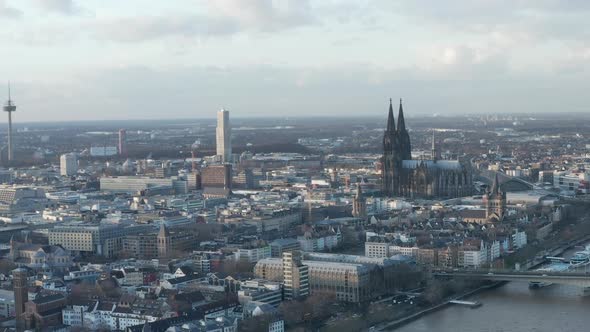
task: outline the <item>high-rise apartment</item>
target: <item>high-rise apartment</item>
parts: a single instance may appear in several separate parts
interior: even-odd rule
[[[284,289],[285,299],[290,300],[304,297],[309,295],[309,266],[302,264],[302,253],[298,249],[290,252],[284,252],[282,256]]]
[[[72,153],[69,153],[61,155],[60,162],[60,174],[63,176],[72,176],[76,174],[78,170],[77,158],[76,154]]]
[[[217,114],[216,142],[216,153],[222,160],[222,162],[226,163],[231,162],[232,149],[231,142],[231,130],[229,118],[229,111],[222,109]]]

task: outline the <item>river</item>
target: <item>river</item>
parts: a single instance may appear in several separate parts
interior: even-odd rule
[[[462,306],[449,306],[442,310],[427,315],[396,330],[403,332],[419,332],[423,331],[450,332],[551,332],[555,331],[568,332],[590,331],[590,296],[581,296],[581,288],[564,285],[553,285],[539,289],[529,289],[527,282],[510,282],[504,286],[469,297],[468,300],[478,300],[484,305],[476,309],[472,309]],[[589,271],[587,267],[581,270]],[[572,253],[566,253],[566,257]]]

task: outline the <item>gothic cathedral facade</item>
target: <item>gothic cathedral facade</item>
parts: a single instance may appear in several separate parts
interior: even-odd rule
[[[390,101],[387,125],[383,138],[383,156],[381,161],[382,191],[388,197],[398,196],[412,198],[451,198],[471,195],[473,186],[471,167],[456,160],[441,160],[438,153],[433,139],[431,160],[412,160],[411,145],[409,133],[406,127],[401,99],[400,100],[397,128],[395,124],[392,102]]]

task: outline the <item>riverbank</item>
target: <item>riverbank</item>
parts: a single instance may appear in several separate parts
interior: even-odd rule
[[[375,327],[375,331],[383,331],[392,330],[408,324],[427,315],[443,309],[450,305],[449,301],[454,300],[460,300],[469,296],[491,289],[499,287],[508,283],[505,281],[500,281],[490,285],[482,286],[478,288],[460,295],[447,298],[443,303],[433,306],[410,315],[390,322],[379,324]],[[557,256],[562,255],[565,251],[590,241],[590,235],[586,235],[547,251],[545,256]],[[547,259],[538,257],[522,263],[520,268],[527,270],[536,268],[545,263]]]
[[[507,283],[508,282],[501,281],[488,285],[481,286],[475,289],[447,298],[444,302],[439,304],[420,311],[418,312],[391,322],[380,324],[373,329],[376,331],[386,331],[398,328],[409,323],[414,321],[424,316],[437,311],[443,309],[448,306],[451,305],[450,301],[457,300],[461,300],[465,298],[487,290],[499,287]]]
[[[588,311],[590,304],[590,297],[581,296],[580,291],[578,287],[556,284],[536,290],[529,289],[528,282],[511,282],[490,291],[483,291],[470,297],[468,301],[477,301],[484,304],[481,308],[473,309],[463,306],[447,306],[441,310],[436,311],[395,329],[395,332],[479,332],[502,331],[518,332],[547,331],[574,332],[587,331]]]

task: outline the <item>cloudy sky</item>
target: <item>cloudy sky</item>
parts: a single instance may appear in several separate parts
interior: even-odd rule
[[[590,112],[590,0],[157,0],[0,0],[0,81],[12,81],[13,96],[18,105],[17,121],[185,118],[213,117],[216,110],[225,106],[236,116],[364,115],[371,116],[385,114],[388,98],[404,97],[408,115],[427,114],[505,112]],[[0,89],[1,100],[6,94]]]

